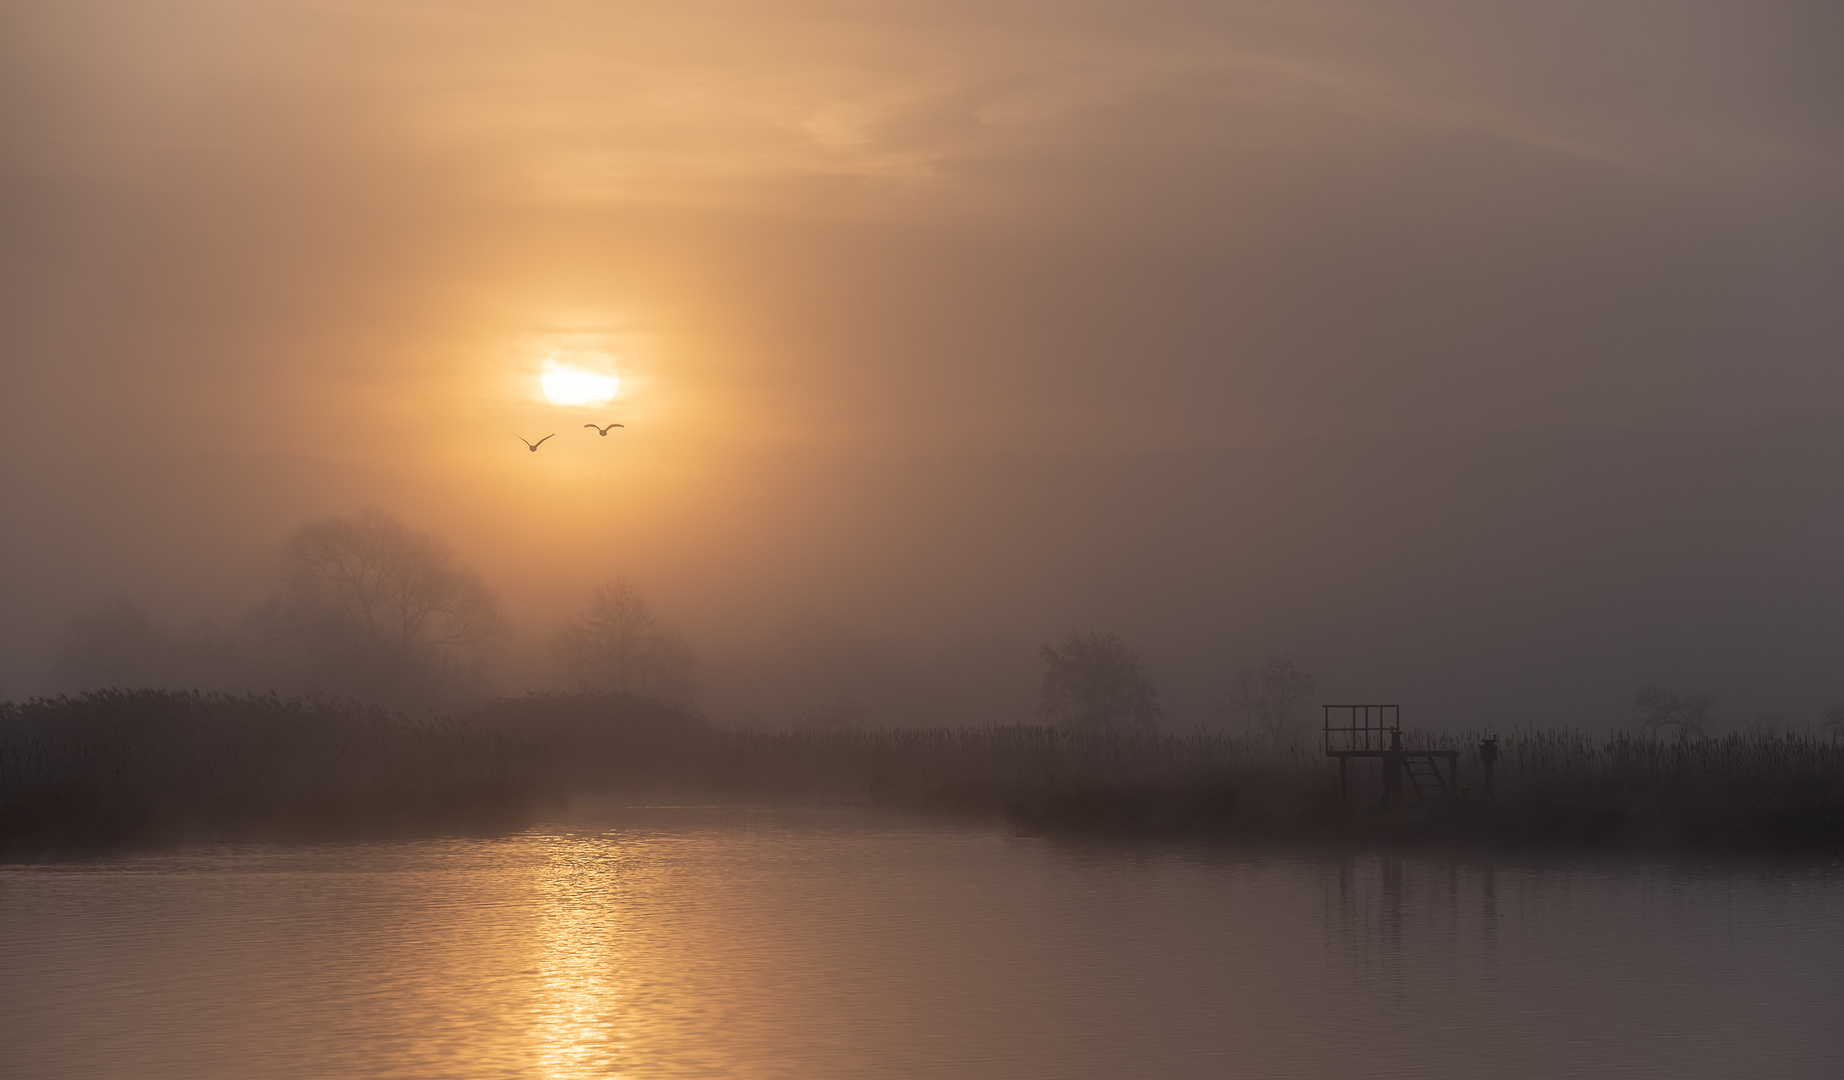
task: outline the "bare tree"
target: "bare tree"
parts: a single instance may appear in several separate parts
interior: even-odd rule
[[[854,731],[862,730],[866,725],[869,709],[847,697],[841,697],[825,705],[806,708],[798,712],[790,719],[788,726],[791,730],[817,732]]]
[[[1252,669],[1245,668],[1238,672],[1236,706],[1251,737],[1263,738],[1275,743],[1288,743],[1298,737],[1308,718],[1309,708],[1318,691],[1316,677],[1299,669],[1289,658],[1271,657],[1260,668]]]
[[[1654,735],[1666,729],[1675,729],[1680,740],[1708,737],[1711,721],[1709,711],[1715,699],[1709,694],[1680,695],[1655,686],[1649,686],[1637,692],[1635,706],[1639,713],[1632,722]]]
[[[1037,715],[1053,723],[1083,731],[1111,732],[1122,730],[1155,731],[1162,711],[1153,679],[1146,673],[1143,653],[1125,646],[1115,634],[1072,634],[1061,646],[1041,646],[1040,655],[1048,665],[1041,686]]]
[[[1761,738],[1779,737],[1786,734],[1788,725],[1783,714],[1775,711],[1766,711],[1743,721],[1743,730],[1749,735]]]
[[[1844,735],[1844,702],[1826,711],[1823,715],[1820,725],[1820,729],[1829,732],[1834,742]]]
[[[283,585],[248,621],[260,639],[279,650],[291,677],[312,689],[322,689],[394,704],[450,704],[482,690],[481,649],[506,630],[496,597],[474,571],[456,563],[452,551],[431,533],[413,531],[385,512],[370,507],[352,515],[305,524],[285,541],[278,561]]]
[[[695,689],[696,657],[689,643],[661,625],[649,601],[624,579],[597,586],[590,594],[586,615],[568,622],[551,640],[551,649],[571,683],[580,689],[624,692],[676,701],[689,701]]]

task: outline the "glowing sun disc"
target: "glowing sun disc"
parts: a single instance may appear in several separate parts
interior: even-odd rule
[[[616,395],[619,381],[616,376],[569,366],[549,359],[545,364],[540,380],[544,395],[552,403],[561,405],[598,406],[606,403]]]

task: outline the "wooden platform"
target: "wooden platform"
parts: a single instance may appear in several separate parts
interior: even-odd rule
[[[1351,705],[1347,706],[1324,706],[1325,719],[1324,730],[1326,756],[1339,759],[1340,793],[1348,797],[1350,759],[1355,758],[1380,758],[1383,769],[1383,791],[1378,810],[1389,810],[1403,806],[1405,795],[1411,792],[1416,802],[1458,798],[1457,774],[1459,750],[1411,750],[1403,747],[1399,719],[1399,705]],[[1339,713],[1346,724],[1334,724],[1335,713]],[[1447,767],[1443,776],[1442,761]]]

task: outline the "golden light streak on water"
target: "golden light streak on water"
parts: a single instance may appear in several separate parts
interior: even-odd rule
[[[549,858],[539,884],[538,972],[533,1037],[537,1075],[553,1080],[619,1076],[627,1022],[621,943],[626,926],[618,886],[619,846],[604,853],[562,840],[550,844]]]
[[[1834,1077],[1843,1054],[1833,1014],[1844,983],[1844,875],[1830,868],[1596,865],[1381,853],[1348,856],[1049,842],[1009,836],[1004,827],[893,816],[852,809],[628,807],[600,803],[515,837],[392,844],[208,847],[69,865],[0,867],[0,1074],[60,1080],[322,1080],[325,1076],[487,1080],[738,1077],[795,1080],[1382,1077]]]

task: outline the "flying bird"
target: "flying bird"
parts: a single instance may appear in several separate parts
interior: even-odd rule
[[[530,451],[535,453],[543,442],[554,436],[553,433],[542,438],[535,443],[524,440],[522,436],[514,436],[527,446]]]
[[[584,427],[596,429],[599,435],[605,437],[610,429],[617,427],[624,427],[623,424],[616,423],[608,425],[605,427],[599,427],[592,423],[583,425]]]

